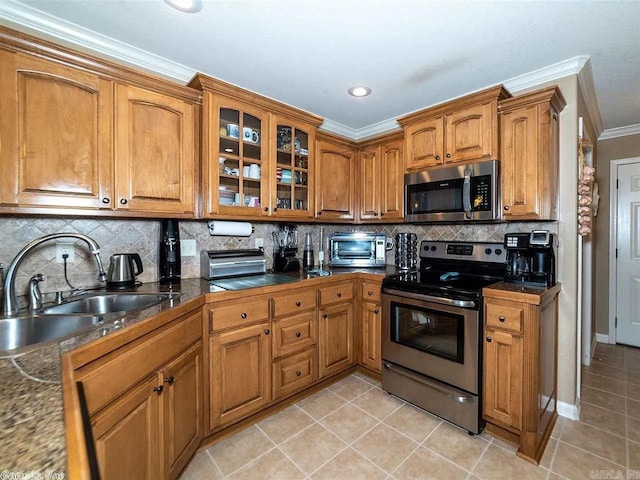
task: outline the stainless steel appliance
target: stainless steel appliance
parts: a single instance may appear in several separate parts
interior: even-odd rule
[[[386,235],[369,232],[344,232],[342,233],[333,233],[328,235],[329,249],[329,261],[332,267],[371,267],[384,266],[386,263],[385,248],[386,244]]]
[[[382,309],[383,313],[382,334],[382,389],[404,399],[476,434],[483,429],[481,401],[482,318],[483,312],[482,288],[503,279],[505,256],[502,243],[474,243],[422,241],[420,249],[420,269],[385,278],[382,285]]]
[[[536,286],[553,286],[556,282],[556,274],[554,248],[555,236],[547,230],[536,230],[529,233],[505,233],[504,246],[507,252],[505,282],[520,283]]]
[[[181,254],[180,249],[179,226],[177,220],[166,219],[161,221],[161,229],[159,247],[159,260],[158,264],[159,270],[159,279],[160,283],[179,283],[181,276]]]
[[[136,283],[136,277],[143,272],[143,267],[140,255],[136,253],[119,253],[111,256],[106,283],[107,289],[121,289],[134,287]]]
[[[423,171],[405,174],[405,221],[409,222],[456,221],[484,221],[499,219],[498,196],[499,181],[498,176],[499,164],[497,160],[492,160],[473,164],[431,169]]]

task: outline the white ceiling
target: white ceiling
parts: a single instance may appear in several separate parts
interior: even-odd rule
[[[380,121],[383,126],[396,117],[579,56],[590,56],[595,91],[604,129],[631,126],[640,130],[640,1],[513,1],[329,0],[203,0],[203,10],[194,14],[178,12],[161,0],[3,0],[0,4],[0,23],[30,25],[55,37],[101,50],[103,54],[132,51],[129,46],[140,48],[128,60],[186,82],[196,70],[327,118],[334,129],[352,133],[353,138]],[[347,96],[347,89],[354,85],[369,85],[373,91],[370,97],[358,99]],[[162,57],[138,62],[147,52]]]

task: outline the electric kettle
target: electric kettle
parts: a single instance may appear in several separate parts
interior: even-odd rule
[[[122,289],[135,287],[136,276],[143,272],[143,268],[140,255],[136,253],[119,253],[111,256],[107,277],[107,289]]]

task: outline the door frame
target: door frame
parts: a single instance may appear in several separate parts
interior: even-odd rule
[[[617,170],[620,165],[640,163],[640,157],[633,157],[629,158],[619,159],[610,162],[610,222],[609,245],[609,331],[608,340],[610,344],[616,344],[616,329],[615,322],[617,302],[616,301],[617,273],[616,250],[615,245],[617,245],[617,227],[618,191],[616,186],[618,178],[618,172]]]

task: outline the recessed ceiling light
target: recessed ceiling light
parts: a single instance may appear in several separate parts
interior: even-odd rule
[[[367,96],[371,94],[371,88],[364,86],[357,86],[349,88],[348,92],[351,96],[358,97],[363,97]]]
[[[202,8],[202,0],[164,0],[166,3],[174,8],[184,12],[193,13],[200,11]]]
[[[233,151],[233,149],[229,148],[225,148],[224,151],[228,153],[232,153]]]

